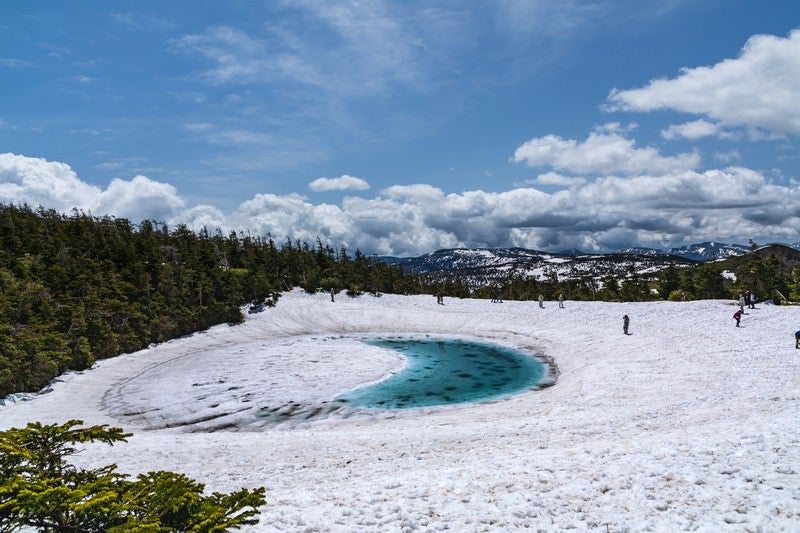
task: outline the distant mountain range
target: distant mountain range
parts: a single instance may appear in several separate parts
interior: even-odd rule
[[[581,278],[586,276],[601,277],[609,274],[618,278],[634,273],[645,276],[651,275],[671,265],[682,267],[709,261],[719,261],[744,255],[751,252],[750,246],[712,242],[705,242],[682,247],[657,249],[649,248],[630,248],[611,253],[591,254],[575,250],[568,250],[556,253],[519,248],[504,248],[446,249],[416,257],[401,258],[395,257],[379,257],[384,261],[401,266],[406,272],[433,276],[444,279],[455,278],[468,282],[471,286],[486,286],[512,278],[556,279],[560,280]],[[800,242],[792,245],[771,245],[760,247],[754,252],[760,255],[778,255],[791,261],[800,261]]]
[[[650,248],[629,248],[616,253],[623,253],[647,255],[671,255],[701,262],[718,260],[734,256],[742,255],[750,250],[749,246],[737,244],[730,244],[714,242],[704,242],[680,247],[656,249]]]

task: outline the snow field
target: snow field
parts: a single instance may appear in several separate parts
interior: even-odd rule
[[[794,348],[793,332],[800,328],[800,308],[763,305],[748,311],[737,330],[731,317],[736,308],[728,301],[622,303],[566,302],[566,310],[549,301],[542,310],[537,303],[447,299],[443,307],[431,296],[338,297],[285,293],[276,308],[249,317],[242,326],[226,326],[98,363],[92,371],[65,375],[49,394],[0,407],[0,428],[23,425],[29,421],[60,422],[73,418],[119,426],[135,434],[129,442],[112,447],[92,445],[77,459],[87,465],[118,463],[121,472],[135,473],[160,469],[181,471],[219,492],[265,485],[268,499],[256,531],[502,531],[516,530],[679,531],[800,531],[800,351]],[[404,365],[398,355],[358,342],[359,336],[390,333],[465,336],[505,344],[552,357],[559,370],[556,386],[480,404],[390,412],[330,408],[330,400],[343,390],[379,379]],[[630,336],[622,335],[622,314],[631,316]]]

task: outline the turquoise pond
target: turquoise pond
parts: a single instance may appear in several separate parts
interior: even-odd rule
[[[481,401],[506,396],[535,387],[545,375],[546,367],[542,362],[523,352],[510,348],[489,343],[454,339],[385,338],[366,340],[368,344],[397,351],[407,359],[407,366],[399,372],[375,384],[350,391],[336,399],[355,407],[398,409]]]

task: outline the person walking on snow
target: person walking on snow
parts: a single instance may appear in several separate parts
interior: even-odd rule
[[[564,299],[563,294],[559,294],[558,299],[559,308],[564,308]]]
[[[538,297],[538,301],[539,305],[540,308],[544,308],[543,302],[544,304],[544,299],[543,295],[540,294]]]
[[[795,332],[796,345],[796,349],[800,349],[800,330],[796,331],[798,332]]]
[[[744,314],[744,310],[746,303],[745,294],[740,292],[740,295],[738,303],[741,313]]]
[[[736,327],[740,327],[740,321],[743,314],[744,314],[742,310],[740,310],[742,309],[738,310],[734,313],[733,317],[736,321]]]
[[[625,335],[629,335],[629,324],[630,320],[627,314],[626,313],[623,317],[623,331]]]

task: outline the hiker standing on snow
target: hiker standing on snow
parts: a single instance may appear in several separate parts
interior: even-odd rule
[[[744,293],[740,292],[740,295],[738,303],[740,308],[740,312],[744,315],[744,310],[746,303],[746,299]]]
[[[540,308],[544,308],[543,302],[544,304],[544,299],[543,295],[540,294],[538,297],[539,306]]]
[[[733,317],[736,321],[736,327],[740,327],[740,321],[743,314],[744,314],[742,309],[739,309],[741,310],[737,310],[734,314]]]
[[[800,330],[799,330],[795,333],[796,343],[796,349],[800,349]]]
[[[627,314],[626,313],[623,317],[623,331],[625,335],[629,335],[629,324],[630,320]]]
[[[558,299],[559,308],[564,308],[564,299],[563,294],[559,294]]]

